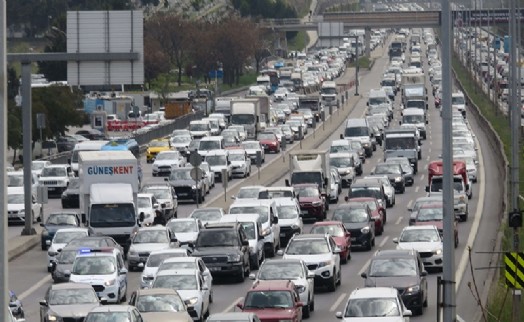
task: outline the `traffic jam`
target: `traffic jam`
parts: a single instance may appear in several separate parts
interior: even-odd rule
[[[400,29],[396,30],[372,30],[371,50],[383,44],[384,67],[373,87],[359,98],[365,105],[362,115],[348,117],[326,142],[311,150],[296,147],[322,125],[329,110],[342,108],[337,80],[346,77],[346,67],[356,50],[363,52],[363,36],[345,38],[344,46],[295,55],[262,70],[256,85],[251,86],[245,96],[215,98],[215,111],[166,137],[151,140],[143,153],[135,140],[97,136],[90,138],[78,135],[68,164],[33,161],[33,193],[40,186],[47,187],[49,198],[56,198],[62,209],[47,214],[34,197],[31,217],[24,213],[23,171],[8,171],[9,223],[23,223],[29,219],[42,225],[41,249],[48,257],[41,266],[52,278],[38,306],[39,316],[30,316],[12,291],[10,307],[15,319],[41,322],[118,321],[121,316],[131,317],[124,321],[269,321],[376,321],[378,317],[391,317],[390,321],[418,320],[435,303],[428,300],[436,291],[428,280],[443,272],[443,161],[428,155],[426,148],[440,149],[432,134],[439,133],[442,68],[434,32],[430,29]],[[455,248],[461,243],[460,225],[473,215],[470,204],[479,175],[478,146],[467,118],[466,96],[458,90],[452,94],[453,114],[453,173],[455,225]],[[270,185],[250,185],[243,183],[273,162],[280,162],[290,172]],[[241,187],[225,208],[206,206],[234,183]],[[343,292],[340,287],[356,279],[358,286]],[[401,225],[400,234],[387,234],[396,225]]]

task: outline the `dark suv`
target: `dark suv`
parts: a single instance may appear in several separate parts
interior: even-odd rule
[[[238,282],[243,282],[245,277],[249,275],[250,271],[249,250],[249,243],[248,238],[244,231],[243,226],[239,223],[213,223],[205,225],[205,228],[199,232],[197,239],[193,247],[193,256],[201,257],[213,276],[235,276]]]
[[[303,305],[296,290],[295,285],[292,281],[282,280],[256,281],[247,293],[244,302],[236,305],[244,312],[253,312],[259,317],[261,322],[283,321],[298,322],[302,322],[302,309]]]
[[[353,203],[339,205],[334,211],[332,219],[334,221],[339,221],[343,223],[345,228],[351,233],[351,247],[362,247],[368,250],[375,246],[375,220],[369,207],[366,203],[361,203],[359,204]]]
[[[424,307],[427,307],[428,286],[426,277],[428,272],[424,270],[423,263],[418,252],[414,250],[382,250],[376,252],[372,258],[368,267],[368,271],[361,274],[365,281],[365,287],[393,287],[397,289],[406,307],[414,312],[414,314],[421,315]]]

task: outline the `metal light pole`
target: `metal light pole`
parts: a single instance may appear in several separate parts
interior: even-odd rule
[[[7,198],[6,191],[7,183],[6,176],[7,160],[4,154],[0,159],[0,210],[3,215],[0,220],[0,311],[0,316],[5,317],[1,320],[7,321],[9,316],[8,295],[8,265],[7,238],[8,234],[7,215]],[[8,147],[7,142],[7,66],[6,26],[6,1],[0,1],[0,151],[7,151]]]
[[[517,61],[519,58],[517,55],[517,39],[518,35],[517,30],[516,5],[516,0],[510,0],[510,15],[509,19],[510,25],[510,52],[509,56],[510,60],[510,101],[509,107],[511,130],[511,158],[510,177],[511,207],[511,211],[519,211],[519,163],[520,149],[519,140],[521,116],[520,115],[520,92],[518,92],[520,79],[517,79],[518,74],[517,69]],[[521,291],[513,289],[513,302],[512,306],[513,310],[513,321],[520,321],[520,313]],[[513,230],[513,251],[519,251],[519,240],[518,229],[516,226]]]
[[[443,177],[443,199],[444,211],[443,234],[444,238],[443,245],[444,250],[443,257],[444,266],[443,267],[443,317],[445,322],[452,322],[456,320],[455,303],[455,268],[454,235],[454,225],[455,221],[454,208],[453,175],[452,134],[452,118],[451,97],[452,93],[451,64],[452,57],[451,53],[452,31],[450,4],[449,0],[442,0],[441,16],[442,64],[442,101],[442,127],[443,139],[442,143]]]

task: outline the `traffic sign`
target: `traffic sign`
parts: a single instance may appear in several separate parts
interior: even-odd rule
[[[194,167],[190,172],[190,175],[192,179],[198,182],[199,181],[202,179],[203,174],[202,170],[198,167]]]
[[[506,285],[511,288],[520,289],[524,288],[524,253],[512,252],[506,252],[504,257],[505,267],[505,271]]]
[[[194,150],[192,151],[191,151],[189,159],[190,164],[195,167],[199,167],[200,166],[202,162],[202,158],[200,154],[195,150]]]

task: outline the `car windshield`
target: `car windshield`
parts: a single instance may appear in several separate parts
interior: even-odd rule
[[[56,259],[59,264],[73,264],[77,254],[77,251],[75,250],[63,250],[57,255],[57,259]]]
[[[196,243],[196,247],[233,247],[238,246],[238,238],[235,230],[230,229],[228,230],[219,230],[210,229],[206,230],[202,230],[199,234]]]
[[[198,290],[198,283],[195,275],[162,275],[156,277],[153,283],[152,288],[169,288],[177,290]]]
[[[416,260],[409,258],[376,258],[371,261],[368,275],[374,277],[383,277],[406,276],[417,276],[417,267]]]
[[[169,239],[167,233],[163,230],[139,230],[136,234],[133,239],[133,244],[146,243],[168,243]]]
[[[306,239],[302,240],[292,240],[288,246],[286,250],[286,255],[312,255],[325,254],[330,252],[327,241],[323,239]]]
[[[208,131],[210,126],[209,124],[203,123],[194,123],[189,125],[189,130],[192,131]]]
[[[442,221],[443,219],[443,209],[441,208],[420,208],[418,212],[417,217],[417,221],[420,222],[438,221]]]
[[[248,239],[251,240],[257,239],[256,233],[255,222],[241,222],[241,224]]]
[[[190,171],[192,170],[188,169],[183,169],[177,170],[179,169],[174,169],[173,171],[172,169],[169,179],[170,181],[183,180],[194,180],[191,178]]]
[[[77,257],[74,263],[72,271],[74,275],[109,275],[115,273],[116,269],[116,259],[111,256],[85,256],[87,257],[80,256],[82,257]]]
[[[99,299],[93,289],[87,288],[78,288],[74,289],[58,289],[50,290],[48,296],[48,305],[64,305],[83,304],[98,303]]]
[[[440,236],[437,230],[433,229],[416,229],[412,230],[404,230],[400,237],[400,242],[406,242],[410,243],[415,242],[437,242],[441,241]]]
[[[176,262],[168,261],[170,262],[165,262],[161,263],[159,267],[158,272],[168,270],[184,270],[186,269],[195,270],[199,269],[195,261],[190,261]]]
[[[222,166],[227,164],[227,157],[224,155],[210,155],[206,156],[206,162],[211,166]]]
[[[170,199],[171,197],[170,193],[169,188],[148,188],[144,190],[146,193],[150,193],[154,195],[156,199]]]
[[[258,140],[276,140],[275,134],[273,133],[260,133],[258,136]]]
[[[156,156],[155,160],[176,160],[179,158],[179,154],[175,151],[171,152],[167,152],[160,153]]]
[[[254,213],[259,214],[259,221],[260,223],[264,223],[268,221],[269,211],[268,207],[262,206],[237,206],[230,208],[229,213],[232,214],[252,214]]]
[[[41,176],[44,177],[66,177],[67,175],[66,169],[61,167],[47,167],[43,169],[42,172]]]
[[[191,141],[191,137],[189,136],[175,136],[171,138],[172,143],[184,143],[184,144],[192,142]]]
[[[300,196],[298,197],[318,197],[320,194],[318,188],[312,187],[295,187],[296,194]]]
[[[402,174],[402,171],[399,165],[390,163],[391,164],[380,164],[375,167],[375,169],[374,173],[377,174]]]
[[[369,218],[365,208],[340,208],[335,210],[333,216],[333,220],[340,221],[347,223],[363,223],[368,222]]]
[[[404,115],[403,118],[403,123],[410,124],[424,123],[424,116],[422,115]]]
[[[367,127],[349,127],[345,129],[344,134],[345,137],[358,137],[369,136],[369,128]]]
[[[244,154],[240,154],[236,153],[238,154],[230,154],[229,157],[230,161],[244,161],[246,160],[246,156]]]
[[[332,153],[342,153],[351,151],[350,145],[332,145],[329,152]]]
[[[166,260],[170,258],[179,257],[186,257],[184,252],[170,252],[168,253],[151,254],[148,258],[146,265],[148,267],[158,267]]]
[[[53,239],[53,243],[62,244],[66,244],[70,242],[71,240],[88,236],[87,231],[64,232],[63,232],[59,231],[57,231]]]
[[[336,168],[344,168],[353,167],[354,165],[353,160],[354,159],[348,156],[349,157],[344,157],[330,158],[330,166]]]
[[[168,222],[167,227],[174,233],[181,233],[196,232],[198,231],[197,226],[195,221],[191,220],[174,220],[176,221],[172,221]]]
[[[242,143],[242,147],[245,149],[251,149],[260,150],[260,144],[257,142],[250,142],[246,143]]]
[[[260,188],[241,188],[238,193],[236,197],[236,199],[257,199],[259,194]]]
[[[259,270],[257,278],[261,280],[294,280],[296,279],[305,278],[304,273],[304,268],[302,263],[295,261],[285,262],[279,261],[275,263],[271,263],[271,261],[266,261]]]
[[[350,299],[345,310],[344,317],[379,317],[400,316],[400,312],[398,304],[395,298],[358,298],[356,299]]]
[[[148,197],[138,197],[138,208],[152,208],[151,199]]]
[[[86,322],[126,322],[130,321],[128,312],[92,312],[87,315],[85,320],[83,321]]]
[[[294,306],[294,304],[291,292],[287,291],[269,291],[265,292],[256,291],[252,291],[247,293],[244,305],[245,309],[254,308],[260,309],[267,308],[290,308]]]
[[[24,202],[24,195],[22,194],[8,194],[8,204],[23,204]]]
[[[381,191],[379,187],[351,187],[351,198],[366,197],[372,197],[380,199],[381,197]]]
[[[298,218],[299,214],[297,207],[293,205],[282,205],[284,206],[279,206],[277,207],[279,219],[293,219]]]
[[[198,219],[202,221],[217,221],[221,219],[222,215],[220,211],[218,210],[200,209],[202,210],[196,210],[191,214],[191,218]]]
[[[251,114],[235,114],[231,116],[231,124],[238,125],[243,125],[247,124],[249,125],[254,123],[255,121],[255,115]]]
[[[220,141],[216,140],[202,140],[200,141],[199,150],[206,151],[210,150],[221,149],[221,146]]]
[[[169,147],[169,141],[161,140],[154,140],[150,142],[149,147]]]
[[[315,234],[328,234],[334,237],[343,237],[345,236],[345,232],[341,225],[314,225],[311,229],[310,233]]]
[[[171,294],[154,294],[150,295],[145,295],[139,296],[135,305],[138,310],[142,313],[151,312],[176,312],[185,311],[185,306],[179,295]]]

